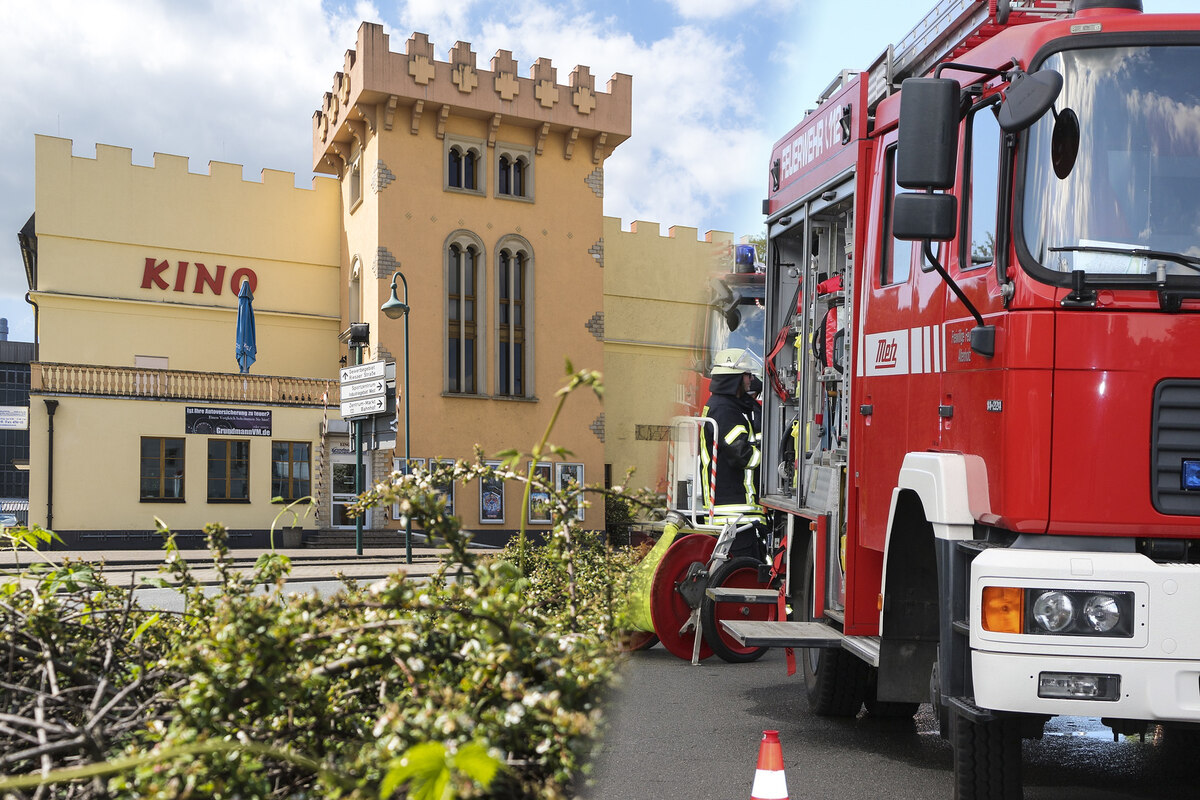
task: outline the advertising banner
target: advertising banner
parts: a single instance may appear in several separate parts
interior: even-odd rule
[[[194,434],[246,436],[272,436],[272,414],[271,410],[225,408],[185,407],[185,434]]]

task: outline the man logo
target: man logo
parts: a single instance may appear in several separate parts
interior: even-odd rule
[[[880,340],[877,346],[875,362],[876,368],[895,368],[897,365],[897,359],[898,345],[894,338],[890,340]]]

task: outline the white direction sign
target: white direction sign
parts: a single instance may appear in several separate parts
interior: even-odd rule
[[[381,396],[347,401],[343,400],[340,405],[340,411],[343,418],[359,416],[368,416],[385,412],[387,405],[386,397]]]
[[[340,382],[344,384],[373,379],[385,379],[388,362],[382,361],[375,361],[364,364],[341,368],[340,373]]]
[[[346,401],[378,396],[385,397],[387,386],[386,381],[382,379],[377,379],[356,383],[341,386],[341,401]]]

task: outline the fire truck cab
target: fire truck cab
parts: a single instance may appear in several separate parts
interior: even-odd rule
[[[1200,15],[1146,15],[1139,0],[941,0],[922,24],[863,72],[842,72],[771,153],[767,201],[766,330],[769,382],[764,394],[761,501],[785,519],[791,621],[728,628],[743,643],[797,647],[809,700],[819,714],[907,714],[931,698],[955,749],[956,798],[1020,797],[1020,743],[1055,715],[1100,717],[1119,734],[1200,723],[1200,366],[1191,355],[1200,327]]]

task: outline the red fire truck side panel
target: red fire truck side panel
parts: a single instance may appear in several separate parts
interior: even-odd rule
[[[866,88],[864,80],[855,77],[806,118],[775,146],[771,156],[772,176],[778,167],[779,180],[778,189],[774,185],[774,177],[769,178],[768,193],[768,214],[774,214],[790,207],[794,202],[820,188],[839,175],[853,168],[862,158],[861,146],[867,135]],[[850,106],[849,141],[843,141],[843,108]]]
[[[1200,340],[1200,321],[1194,314],[1132,313],[1109,314],[1099,309],[1058,313],[1054,397],[1052,497],[1050,532],[1101,535],[1194,536],[1200,520],[1193,517],[1165,516],[1155,509],[1151,498],[1152,474],[1151,458],[1153,397],[1159,380],[1200,378],[1200,363],[1193,358],[1181,358],[1181,343]]]

